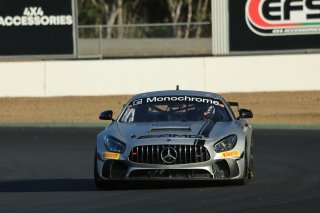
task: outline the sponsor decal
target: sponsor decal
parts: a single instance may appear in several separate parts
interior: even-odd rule
[[[246,9],[246,21],[249,28],[255,33],[261,36],[278,36],[299,35],[320,34],[320,0],[247,0]]]
[[[72,15],[65,14],[53,15],[47,15],[44,10],[40,7],[27,7],[23,9],[22,15],[6,16],[5,17],[1,16],[0,17],[0,27],[21,26],[57,26],[68,25],[72,25],[74,21]]]
[[[137,99],[133,101],[133,107],[134,105],[138,105],[142,104],[142,99]]]
[[[204,138],[200,135],[188,135],[172,134],[163,134],[159,135],[147,135],[138,137],[137,139],[149,139],[166,138],[186,138],[199,139]]]
[[[240,156],[240,151],[238,150],[232,150],[230,151],[222,152],[221,155],[223,158],[238,157]]]
[[[214,105],[222,107],[224,107],[220,100],[208,98],[201,97],[185,96],[155,96],[153,97],[148,97],[146,98],[133,100],[130,104],[134,105],[132,106],[143,104],[153,103],[172,102],[188,102],[205,103]]]
[[[120,154],[118,153],[108,152],[104,152],[103,155],[104,158],[113,159],[114,160],[118,160],[120,158]]]
[[[157,97],[150,97],[146,98],[146,103],[161,102],[172,102],[176,101],[181,102],[192,102],[205,103],[217,105],[221,104],[219,102],[219,101],[212,99],[199,97],[181,96],[159,96]]]

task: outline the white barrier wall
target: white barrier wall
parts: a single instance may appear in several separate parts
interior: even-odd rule
[[[0,63],[0,97],[36,96],[40,97],[51,96],[76,96],[81,95],[90,96],[103,95],[134,94],[147,91],[174,89],[178,83],[181,89],[200,90],[219,92],[241,92],[274,91],[320,90],[320,54],[309,54],[307,55],[248,56],[223,57],[181,58],[151,59],[98,60],[74,61],[50,61],[28,62],[6,62]]]

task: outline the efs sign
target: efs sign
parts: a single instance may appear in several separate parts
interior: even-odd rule
[[[246,21],[250,29],[257,34],[263,36],[275,36],[288,35],[311,34],[320,34],[320,0],[248,0],[246,6]]]
[[[75,54],[75,47],[74,43],[75,39],[74,12],[74,0],[12,0],[8,1],[0,1],[0,55],[5,56],[34,56],[55,57],[60,56],[72,58]]]
[[[320,0],[229,0],[229,14],[230,50],[231,52],[242,51],[256,51],[260,52],[269,51],[290,51],[294,52],[314,50],[320,49]]]

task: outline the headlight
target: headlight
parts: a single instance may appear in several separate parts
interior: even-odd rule
[[[228,136],[222,139],[217,143],[214,146],[214,150],[218,153],[226,151],[228,151],[234,148],[237,142],[237,137],[234,133],[233,135]]]
[[[126,145],[117,139],[111,136],[106,136],[104,137],[105,145],[108,151],[113,152],[122,153],[124,152],[126,147],[124,146]]]

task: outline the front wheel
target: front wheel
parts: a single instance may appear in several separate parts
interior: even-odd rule
[[[248,176],[248,179],[252,179],[254,176],[253,161],[253,153],[252,155],[253,151],[253,140],[251,143],[251,148],[249,160]]]
[[[97,153],[95,150],[94,161],[94,182],[97,189],[101,189],[105,187],[102,185],[104,185],[102,180],[99,180],[99,176],[97,166]]]
[[[245,148],[244,160],[245,159],[244,177],[243,178],[238,180],[233,180],[235,181],[231,182],[237,185],[243,185],[247,184],[249,180],[253,178],[253,157],[252,153],[253,149],[253,140],[251,143],[250,151],[250,155],[248,160],[247,154],[248,155],[246,150],[248,150]],[[248,162],[249,161],[249,164]]]
[[[117,186],[113,181],[109,180],[103,180],[101,179],[99,173],[98,175],[97,162],[97,152],[95,152],[94,167],[94,181],[95,185],[98,190],[108,189],[112,189],[117,187]]]

